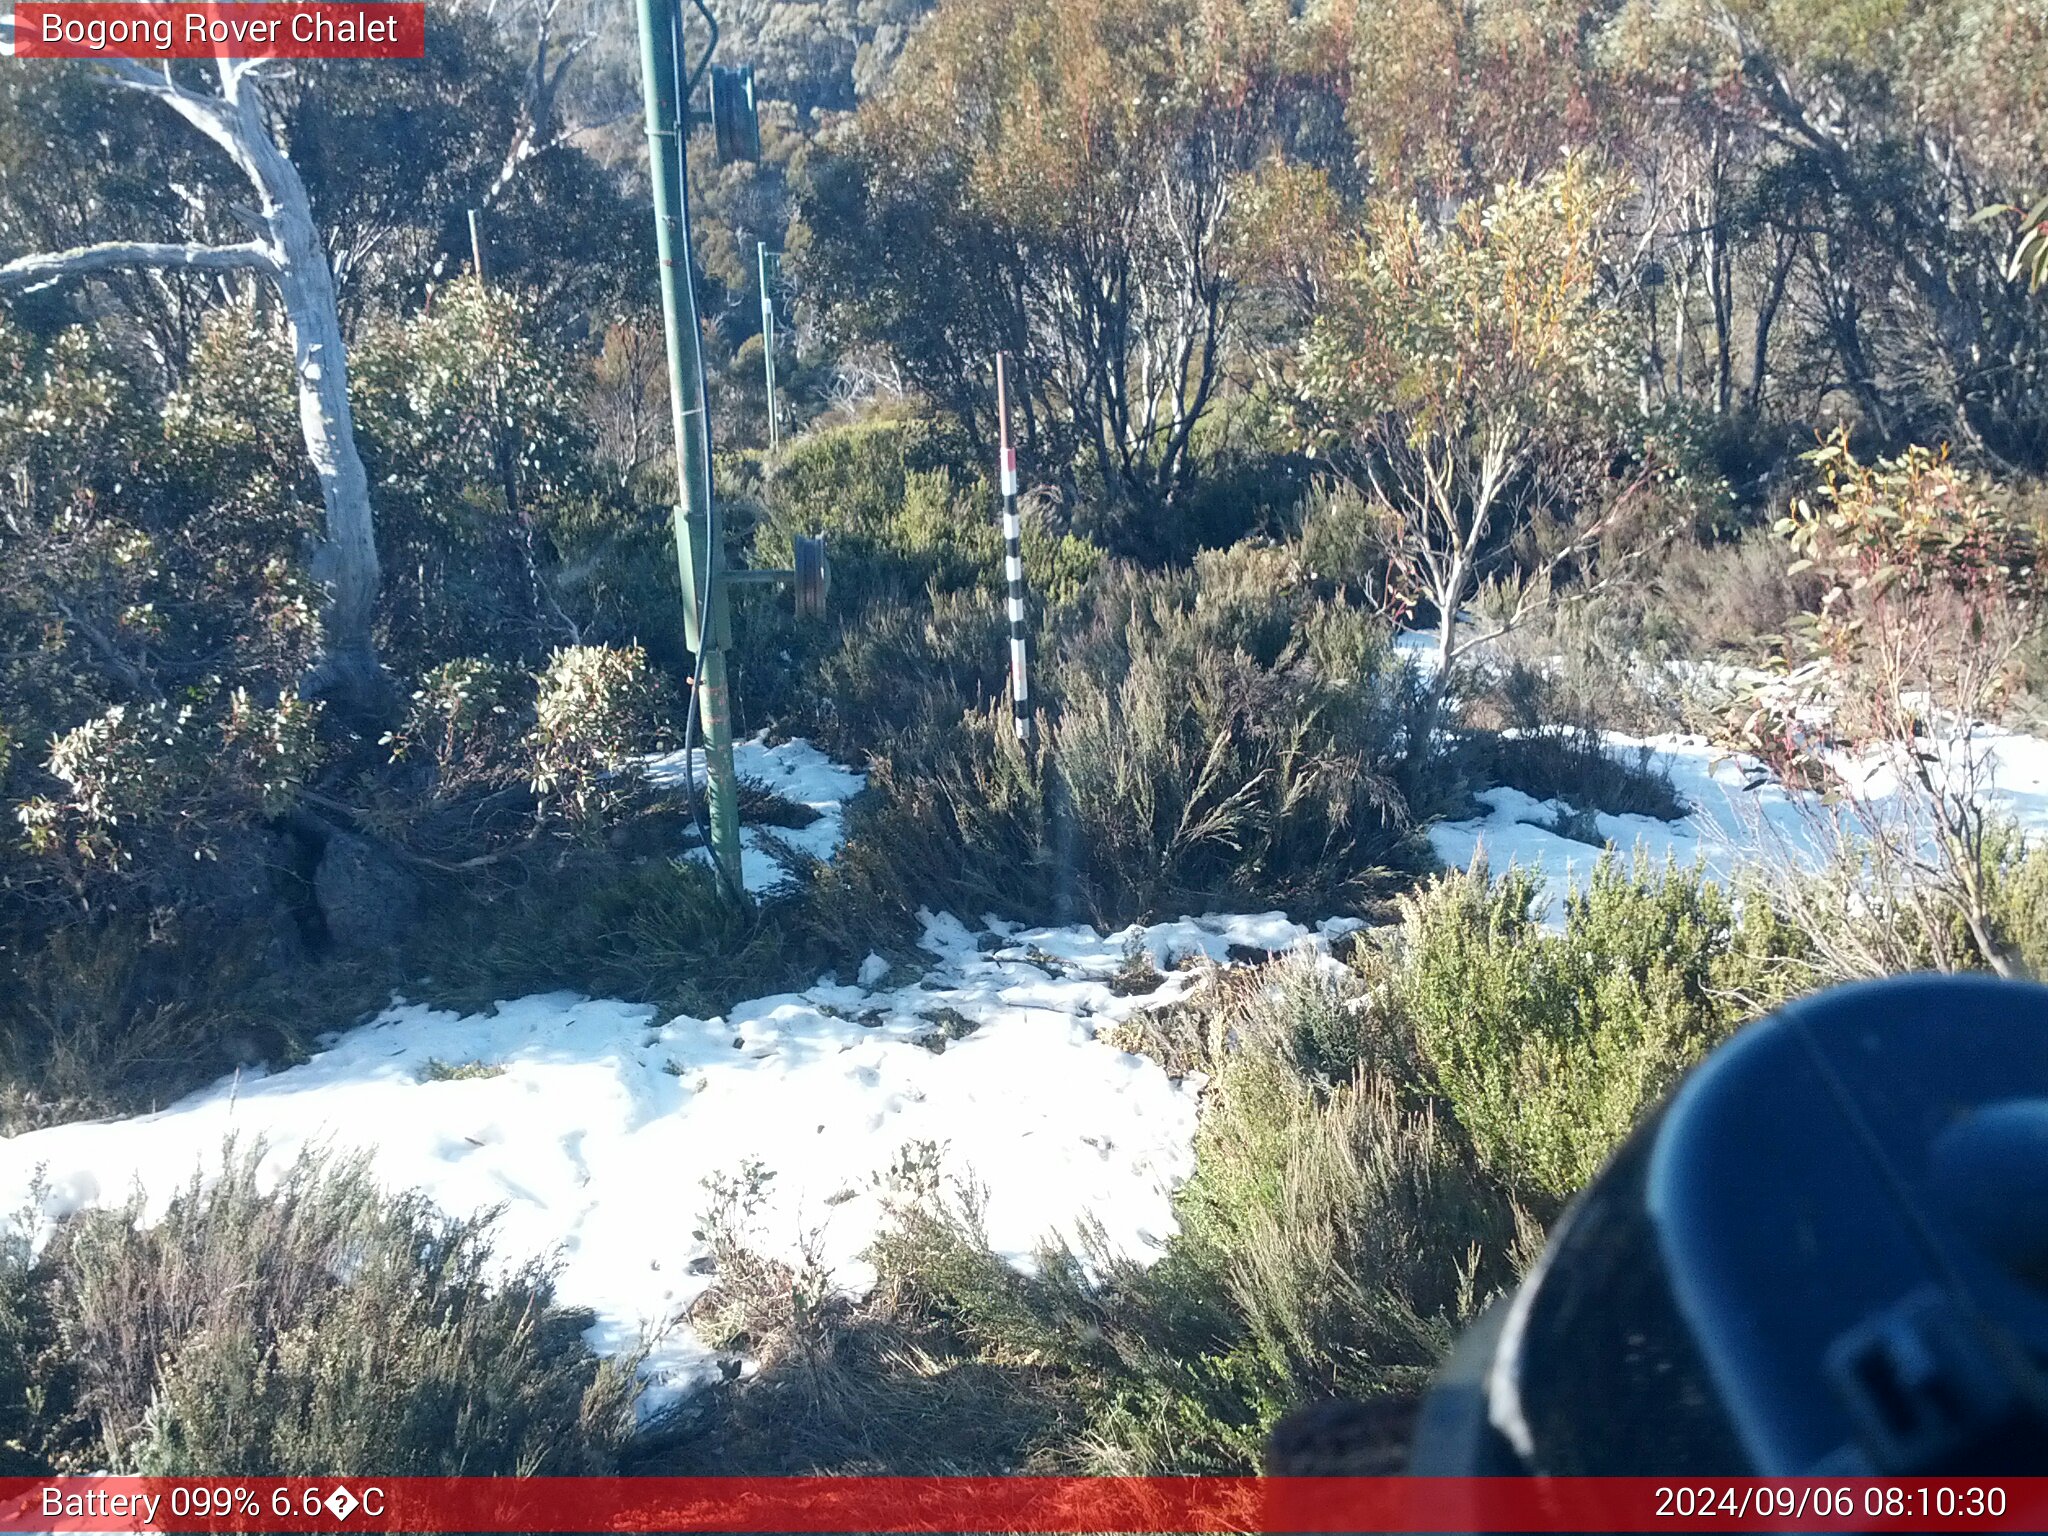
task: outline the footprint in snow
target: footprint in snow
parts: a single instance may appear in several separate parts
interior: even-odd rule
[[[515,1202],[545,1208],[546,1203],[522,1184],[503,1173],[499,1173],[494,1180]]]
[[[588,1183],[590,1176],[589,1169],[581,1151],[587,1132],[579,1129],[564,1134],[560,1139],[562,1151],[571,1164],[582,1183]]]

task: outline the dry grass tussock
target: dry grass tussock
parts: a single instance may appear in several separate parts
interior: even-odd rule
[[[581,1475],[612,1471],[634,1427],[636,1357],[598,1359],[582,1340],[591,1315],[556,1305],[547,1269],[533,1263],[504,1272],[492,1259],[489,1220],[450,1220],[415,1195],[382,1195],[360,1161],[302,1157],[271,1177],[259,1177],[262,1149],[228,1146],[212,1180],[193,1179],[152,1226],[139,1226],[140,1208],[84,1213],[64,1223],[38,1258],[13,1241],[0,1268],[0,1381],[14,1452],[38,1470],[102,1470],[155,1475]]]
[[[709,1201],[700,1230],[712,1248],[717,1280],[690,1310],[690,1324],[712,1348],[746,1356],[747,1372],[713,1393],[663,1469],[703,1474],[887,1473],[905,1475],[991,1474],[1024,1470],[1071,1432],[1072,1392],[1046,1365],[1020,1355],[992,1357],[971,1348],[921,1304],[913,1286],[892,1273],[865,1296],[848,1295],[808,1250],[794,1265],[760,1254],[752,1222],[764,1180],[757,1164],[705,1180]],[[936,1148],[910,1149],[899,1160],[894,1187],[935,1188]]]

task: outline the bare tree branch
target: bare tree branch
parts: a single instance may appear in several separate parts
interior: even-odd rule
[[[133,242],[113,241],[62,251],[26,255],[0,265],[0,291],[37,287],[68,277],[119,268],[177,268],[198,271],[255,270],[275,277],[280,268],[276,255],[268,243],[252,242],[221,247],[192,243]]]
[[[175,83],[167,68],[152,71],[137,60],[114,58],[100,61],[98,66],[112,84],[158,98],[217,143],[223,143],[230,129],[226,104],[218,98],[192,91]]]
[[[347,360],[330,265],[302,177],[272,136],[260,96],[262,58],[216,58],[217,96],[179,86],[167,69],[152,70],[133,60],[104,60],[98,76],[108,84],[154,96],[215,144],[243,174],[255,195],[254,208],[234,207],[235,218],[256,228],[262,238],[237,245],[116,241],[18,258],[0,266],[0,292],[32,287],[80,274],[124,268],[207,272],[254,271],[269,278],[282,302],[290,336],[301,432],[308,459],[320,483],[328,537],[313,551],[312,574],[324,589],[322,652],[300,684],[303,696],[336,698],[368,712],[382,707],[387,687],[373,632],[380,575],[367,476],[356,445],[347,384]]]

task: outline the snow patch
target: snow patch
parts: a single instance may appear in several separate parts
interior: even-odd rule
[[[1787,788],[1756,758],[1717,747],[1704,736],[1684,734],[1636,736],[1606,731],[1603,742],[1619,757],[1632,762],[1646,748],[1649,768],[1668,775],[1687,812],[1672,822],[1641,815],[1598,814],[1593,820],[1601,837],[1626,857],[1639,849],[1660,866],[1667,857],[1684,866],[1701,861],[1712,878],[1727,884],[1740,864],[1766,860],[1820,861],[1815,829],[1825,814],[1816,795]],[[1585,889],[1602,850],[1553,830],[1573,808],[1564,800],[1538,800],[1511,788],[1481,791],[1482,816],[1433,825],[1427,835],[1439,860],[1466,869],[1483,852],[1492,873],[1503,873],[1511,863],[1543,877],[1537,915],[1547,927],[1561,927],[1565,895]],[[1980,726],[1970,736],[1987,800],[2030,836],[2048,834],[2048,741],[2000,729]],[[1840,757],[1831,766],[1854,781],[1876,816],[1904,809],[1890,769]]]
[[[762,896],[785,888],[792,882],[784,855],[829,862],[845,841],[846,803],[865,787],[865,775],[836,763],[802,737],[769,746],[765,732],[734,746],[736,776],[816,813],[816,819],[800,829],[742,825],[742,880],[748,892]],[[705,776],[702,748],[642,758],[640,766],[649,783],[661,788],[702,790]],[[690,856],[708,863],[708,852],[700,847],[690,849]]]
[[[217,1171],[227,1137],[264,1146],[267,1178],[306,1147],[366,1151],[374,1177],[391,1189],[418,1188],[450,1215],[498,1209],[497,1248],[508,1262],[555,1255],[560,1301],[594,1310],[593,1347],[614,1353],[655,1335],[643,1407],[653,1408],[717,1376],[717,1361],[676,1319],[713,1281],[692,1230],[708,1202],[700,1181],[757,1158],[772,1174],[757,1224],[765,1248],[793,1261],[808,1242],[844,1285],[861,1290],[873,1280],[861,1256],[881,1221],[878,1178],[908,1143],[939,1145],[944,1172],[986,1185],[991,1243],[1020,1265],[1047,1236],[1074,1238],[1084,1217],[1099,1221],[1111,1244],[1141,1262],[1156,1256],[1175,1229],[1171,1193],[1191,1173],[1199,1082],[1171,1080],[1154,1061],[1114,1049],[1099,1037],[1131,1012],[1181,997],[1198,973],[1172,968],[1194,955],[1220,961],[1234,948],[1321,947],[1352,924],[1324,923],[1320,935],[1273,914],[1190,918],[1104,935],[1087,928],[968,927],[948,914],[925,915],[922,940],[932,967],[892,989],[870,959],[853,985],[826,979],[804,991],[751,999],[721,1018],[660,1017],[649,1007],[562,993],[523,997],[466,1017],[417,1005],[395,1006],[292,1069],[222,1081],[158,1113],[117,1121],[60,1125],[0,1141],[0,1210],[22,1210],[36,1197],[44,1227],[77,1209],[138,1199],[152,1221],[194,1174]],[[1127,946],[1147,952],[1163,972],[1148,996],[1121,997],[1109,983],[1125,968]],[[438,1065],[496,1067],[494,1075],[450,1078]]]

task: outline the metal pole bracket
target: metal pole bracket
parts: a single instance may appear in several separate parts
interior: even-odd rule
[[[742,585],[787,585],[793,589],[796,615],[803,618],[821,618],[826,609],[830,578],[825,535],[795,536],[793,540],[794,569],[758,568],[726,571],[723,576],[727,582]]]

